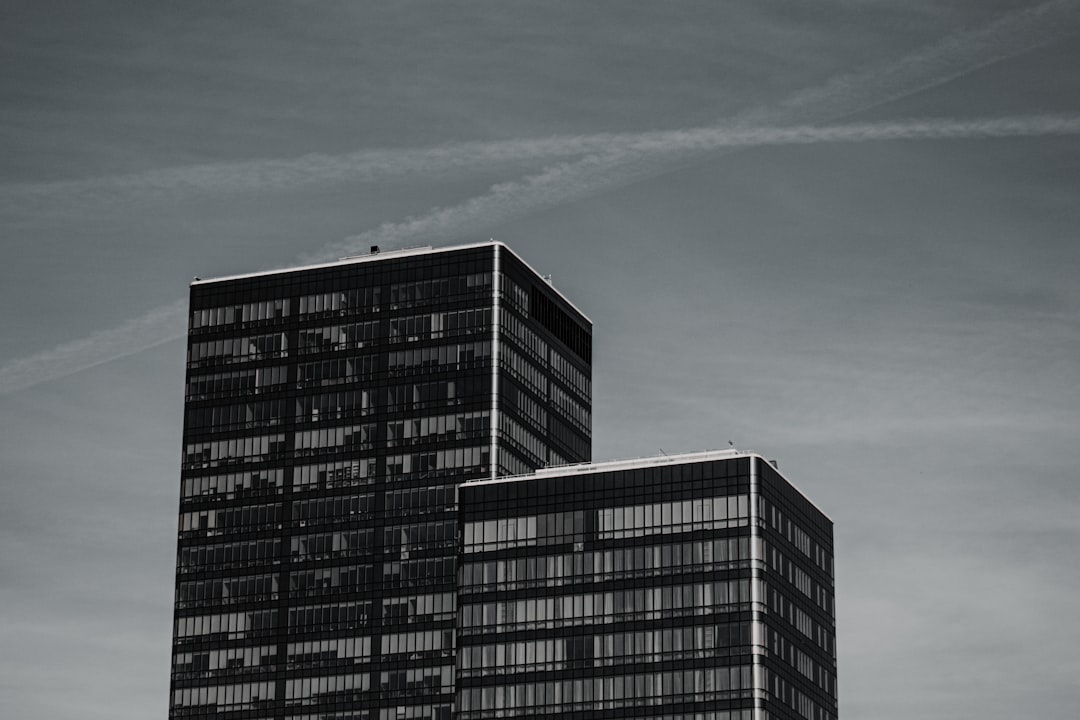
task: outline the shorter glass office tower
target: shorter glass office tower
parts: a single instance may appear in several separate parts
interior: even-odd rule
[[[832,522],[761,456],[731,450],[636,460],[550,468],[528,475],[465,483],[459,490],[459,559],[456,689],[459,720],[568,714],[582,718],[662,718],[666,720],[833,720],[837,717]]]

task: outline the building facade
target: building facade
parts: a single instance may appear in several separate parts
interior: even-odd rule
[[[569,714],[581,718],[643,718],[673,720],[833,720],[837,717],[832,523],[761,456],[728,451],[547,469],[528,476],[471,482],[460,487],[458,616],[457,709],[461,720]]]
[[[454,699],[456,628],[457,490],[464,481],[525,473],[544,466],[587,461],[591,458],[591,322],[508,248],[496,242],[447,248],[378,253],[317,266],[194,282],[191,288],[171,687],[170,717],[317,720],[450,720]]]

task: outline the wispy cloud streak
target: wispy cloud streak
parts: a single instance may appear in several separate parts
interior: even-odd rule
[[[488,142],[466,142],[426,148],[376,149],[343,154],[310,154],[294,158],[268,159],[166,168],[131,174],[45,182],[0,185],[0,212],[32,214],[51,209],[101,206],[145,200],[167,200],[202,195],[249,194],[290,191],[307,186],[348,182],[384,182],[422,174],[426,177],[496,168],[523,163],[545,163],[599,151],[619,135],[595,134]]]
[[[787,125],[834,121],[944,84],[994,64],[1080,34],[1080,3],[1075,0],[1051,0],[1032,7],[1007,13],[985,25],[952,34],[884,66],[872,67],[836,77],[819,86],[808,88],[775,105],[745,113],[740,117],[749,124]]]
[[[160,307],[111,329],[96,332],[84,338],[63,343],[51,349],[13,361],[0,368],[0,394],[6,394],[50,380],[66,376],[122,357],[140,352],[185,335],[187,320],[187,299],[182,299],[168,305]]]
[[[651,135],[666,136],[666,132],[639,134],[607,133],[487,142],[465,142],[420,149],[410,148],[373,149],[341,154],[310,154],[294,158],[267,159],[166,168],[131,174],[45,182],[0,185],[0,212],[36,213],[43,210],[190,196],[278,192],[329,183],[386,181],[418,175],[434,176],[527,163],[546,163],[608,152],[619,143],[638,144]],[[1074,0],[1053,0],[1030,9],[1011,13],[981,28],[956,34],[937,44],[910,55],[889,66],[837,77],[820,87],[805,90],[776,105],[743,113],[733,121],[745,125],[785,125],[832,121],[938,85],[998,61],[1075,34],[1080,13]]]
[[[565,163],[518,181],[495,186],[487,193],[452,208],[439,208],[422,217],[384,225],[303,257],[314,261],[349,254],[369,243],[411,242],[478,231],[508,219],[703,162],[722,153],[755,144],[748,142],[721,144],[717,136],[743,129],[752,134],[757,127],[763,134],[780,126],[807,125],[833,122],[946,83],[987,66],[1073,36],[1080,32],[1080,3],[1075,0],[1051,0],[1034,7],[1009,13],[979,28],[956,33],[889,64],[835,77],[822,85],[804,90],[775,105],[743,112],[720,127],[648,134],[632,139],[622,137],[603,149],[573,163]],[[686,142],[673,141],[672,135],[690,134]],[[806,128],[792,128],[791,132],[807,137]]]
[[[919,120],[907,122],[867,123],[827,126],[767,127],[717,127],[647,134],[611,143],[604,151],[571,163],[559,164],[519,180],[492,186],[488,192],[451,207],[435,209],[422,216],[395,223],[388,223],[301,257],[304,262],[322,262],[353,254],[374,244],[390,246],[471,234],[525,214],[564,204],[619,185],[633,182],[670,170],[669,159],[690,156],[700,159],[720,151],[765,146],[845,142],[916,140],[977,139],[1080,134],[1080,116],[1022,116],[961,121],[951,120]]]
[[[981,28],[956,34],[885,67],[841,76],[817,88],[803,91],[776,106],[745,112],[721,127],[627,136],[610,136],[578,161],[560,164],[517,181],[495,185],[486,193],[449,208],[437,208],[423,216],[381,226],[304,256],[304,260],[327,260],[346,255],[369,244],[393,245],[472,233],[506,220],[713,158],[724,151],[767,144],[1002,136],[1076,133],[1076,117],[1036,117],[958,122],[938,121],[811,127],[861,112],[947,82],[984,67],[1076,34],[1080,16],[1078,2],[1054,0],[1030,9],[1010,13]],[[141,351],[184,334],[182,300],[113,329],[18,360],[0,368],[0,394],[9,393]]]
[[[701,153],[725,149],[774,145],[901,140],[968,139],[1080,134],[1080,116],[1032,116],[958,121],[928,120],[782,128],[711,128],[648,134],[612,143],[609,150],[577,162],[557,165],[518,181],[495,185],[487,193],[456,206],[436,209],[423,216],[398,223],[386,224],[324,249],[302,260],[314,262],[337,258],[371,244],[398,244],[474,231],[545,207],[554,206],[611,187],[611,168],[618,163],[628,173],[632,155],[691,151]],[[0,394],[6,394],[126,356],[183,336],[186,328],[186,300],[179,300],[119,326],[13,362],[0,369]]]

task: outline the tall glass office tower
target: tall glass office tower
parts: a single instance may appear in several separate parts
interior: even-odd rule
[[[652,720],[834,720],[837,716],[832,523],[765,459],[754,454],[725,451],[544,469],[522,477],[469,482],[460,488],[459,524],[461,578],[458,590],[458,711],[460,720],[558,715],[585,718],[648,718]]]
[[[463,482],[590,460],[591,326],[589,319],[509,249],[498,243],[370,254],[322,265],[194,282],[191,288],[170,717],[260,720],[449,720],[455,699],[457,492]]]

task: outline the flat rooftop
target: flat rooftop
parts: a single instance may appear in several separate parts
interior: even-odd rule
[[[729,450],[713,450],[671,455],[663,455],[639,458],[562,465],[543,468],[529,474],[506,476],[490,479],[468,481],[462,484],[472,486],[524,481],[554,477],[560,477],[645,468],[661,467],[667,465],[684,464],[745,457],[762,457],[756,453],[727,449]]]
[[[551,290],[586,321],[591,324],[591,319],[545,277],[503,242],[494,240],[480,242],[438,247],[424,246],[410,248],[381,250],[363,255],[350,256],[334,261],[259,271],[204,279],[200,278],[191,282],[189,286],[199,286],[223,282],[325,268],[338,268],[354,264],[368,263],[471,249],[498,247],[511,254]]]
[[[649,468],[742,458],[757,458],[770,464],[776,472],[814,507],[831,522],[831,518],[785,475],[781,473],[774,462],[756,452],[733,449],[725,449],[617,460],[588,463],[581,463],[543,468],[528,474],[500,477],[492,479],[474,480],[463,483],[461,487],[469,487],[505,483],[526,482],[533,480]]]

